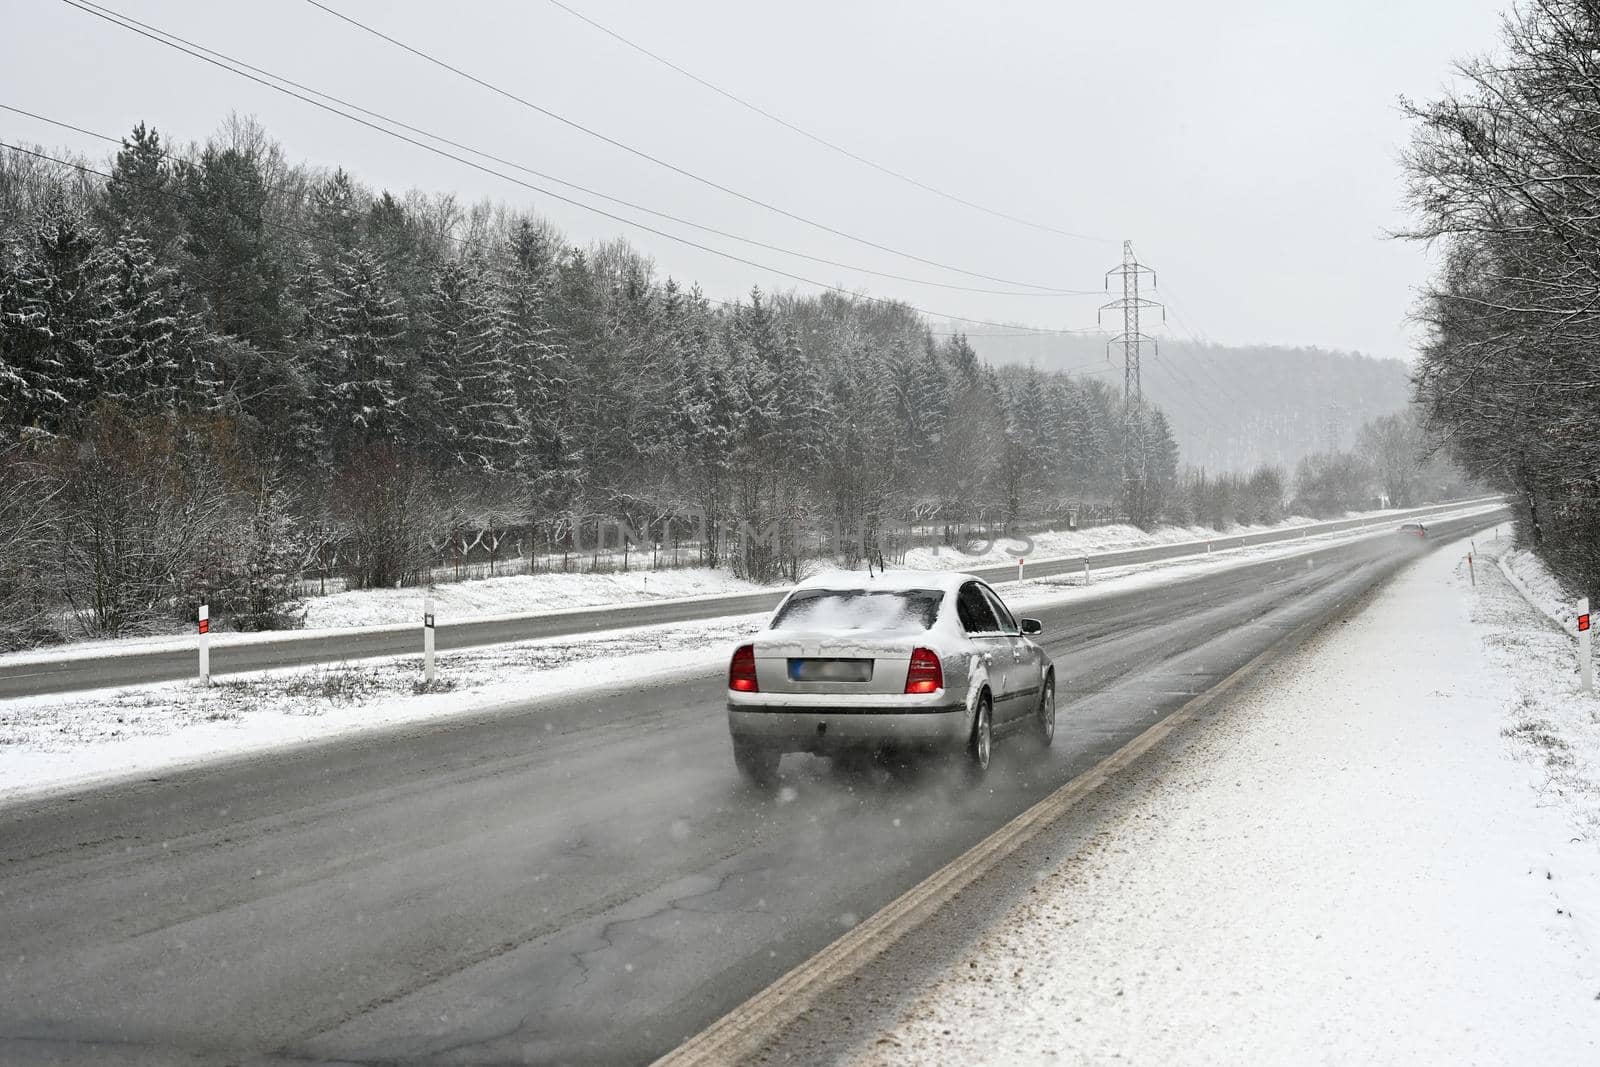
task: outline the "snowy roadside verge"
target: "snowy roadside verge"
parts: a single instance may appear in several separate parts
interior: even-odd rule
[[[552,618],[602,608],[624,608],[636,605],[689,605],[749,593],[781,591],[706,568],[673,571],[509,576],[440,585],[434,590],[435,614],[443,627],[462,622],[485,623],[536,616]],[[355,628],[367,633],[402,632],[418,628],[424,592],[416,587],[333,594],[310,601],[305,629],[248,633],[212,632],[211,648],[291,642],[346,636]],[[1223,533],[1202,527],[1165,527],[1146,533],[1134,527],[1109,526],[1063,534],[1044,535],[1030,559],[1033,565],[1087,555],[1093,565],[1097,554],[1176,544],[1193,545],[1192,558],[1207,557],[1209,542],[1216,542],[1214,555],[1261,547],[1230,544],[1242,538],[1297,529],[1310,520],[1290,519],[1272,526],[1235,527]],[[65,661],[139,655],[193,648],[196,638],[190,633],[75,642],[60,646],[0,655],[0,666],[19,667]],[[1000,541],[981,554],[918,550],[907,558],[909,569],[946,570],[1015,563],[1014,546]],[[1321,533],[1307,531],[1300,541],[1310,543],[1372,535],[1408,512],[1350,512],[1347,517],[1370,520],[1372,527]],[[1431,521],[1482,513],[1500,505],[1464,501],[1461,507],[1429,516]],[[1095,576],[1121,574],[1125,568],[1100,568]],[[1267,544],[1287,545],[1295,542],[1282,540]]]
[[[601,641],[588,637],[555,638],[442,653],[433,687],[423,687],[418,655],[226,676],[205,689],[190,681],[0,701],[0,802],[192,766],[206,761],[291,748],[337,736],[474,715],[587,692],[664,683],[713,670],[725,661],[728,645],[761,624],[763,614],[698,623],[643,627],[608,632]]]
[[[724,665],[731,646],[765,621],[759,614],[492,645],[440,653],[438,686],[421,692],[419,654],[224,676],[208,690],[183,681],[0,701],[0,801],[118,778],[153,773],[209,760],[293,747],[345,734],[474,714],[595,689],[644,685],[695,674],[713,674]],[[1077,574],[1002,585],[1003,597],[1016,611],[1083,602],[1269,560],[1311,556],[1336,544],[1390,533],[1346,532],[1096,571],[1087,589]]]
[[[1600,850],[1600,698],[1582,693],[1577,662],[1575,603],[1533,553],[1514,548],[1508,539],[1480,545],[1480,552],[1498,558],[1502,571],[1490,571],[1490,580],[1480,584],[1472,619],[1480,629],[1490,660],[1511,680],[1513,691],[1504,732],[1541,779],[1540,789],[1543,800],[1567,812],[1576,833]],[[1557,624],[1547,625],[1539,613]]]
[[[1203,525],[1163,526],[1147,531],[1131,525],[1115,524],[1068,531],[1048,531],[1028,536],[1027,560],[1036,564],[1101,554],[1166,545],[1189,544],[1203,552],[1207,542],[1223,543],[1348,520],[1362,520],[1382,526],[1414,517],[1414,509],[1383,509],[1368,511],[1350,511],[1337,518],[1317,519],[1296,515],[1268,524],[1239,524],[1222,531]],[[951,549],[918,548],[908,551],[902,567],[906,569],[947,570],[1015,563],[1023,543],[1009,539],[999,540],[982,551],[957,552]],[[1424,517],[1424,521],[1434,521],[1500,506],[1497,501],[1471,500]]]
[[[1538,609],[1559,627],[1576,636],[1577,613],[1575,601],[1532,551],[1513,547],[1508,540],[1504,542],[1487,542],[1482,553],[1496,559],[1500,571],[1528,602]]]
[[[1236,705],[1196,733],[1177,758],[1107,822],[1087,849],[1040,873],[1033,890],[927,984],[911,991],[896,1024],[864,1040],[853,1062],[874,1065],[929,1062],[1206,1063],[1600,1063],[1600,889],[1600,846],[1592,811],[1596,701],[1575,699],[1568,646],[1491,567],[1470,587],[1458,551],[1447,547],[1410,566],[1363,611],[1268,669]],[[1570,712],[1553,719],[1551,702]]]

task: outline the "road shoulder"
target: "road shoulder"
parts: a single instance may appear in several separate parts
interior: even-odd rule
[[[1252,688],[1081,812],[1030,854],[1014,856],[1002,881],[954,907],[768,1049],[768,1061],[847,1060],[865,1064],[928,1062],[1211,1062],[1594,1062],[1600,1052],[1600,944],[1582,901],[1600,898],[1594,839],[1574,832],[1574,810],[1548,796],[1549,772],[1512,733],[1519,689],[1489,648],[1488,617],[1520,633],[1539,623],[1519,600],[1475,598],[1457,554],[1445,549],[1409,568],[1370,602],[1264,672]]]

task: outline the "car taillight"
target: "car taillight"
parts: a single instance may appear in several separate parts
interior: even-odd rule
[[[931,650],[921,647],[913,649],[904,690],[905,694],[920,694],[933,693],[943,687],[942,666],[939,657]]]
[[[735,649],[730,665],[728,686],[730,690],[745,692],[759,692],[753,646],[746,644]]]

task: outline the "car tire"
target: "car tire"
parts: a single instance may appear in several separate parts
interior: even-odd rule
[[[975,785],[982,781],[988,771],[992,756],[993,732],[992,699],[985,692],[980,698],[974,718],[973,729],[966,746],[964,765],[968,783]]]
[[[734,739],[733,744],[734,763],[741,776],[749,783],[761,789],[770,789],[777,784],[781,753],[768,747]]]
[[[1039,704],[1035,712],[1032,726],[1034,738],[1040,748],[1049,748],[1053,741],[1056,723],[1055,688],[1053,673],[1046,678],[1042,688]]]

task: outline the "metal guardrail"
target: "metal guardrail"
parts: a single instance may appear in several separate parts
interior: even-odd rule
[[[633,627],[702,620],[770,611],[786,592],[787,588],[693,599],[652,601],[450,622],[440,619],[434,631],[440,651]],[[138,652],[96,651],[31,660],[25,655],[0,661],[0,699],[174,680],[196,676],[196,648],[190,644]],[[416,653],[423,649],[421,610],[416,623],[351,629],[334,633],[305,633],[234,643],[214,635],[209,651],[211,675],[322,664]],[[1209,544],[1221,549],[1277,543],[1368,526],[1392,525],[1408,519],[1496,503],[1497,497],[1412,509],[1383,516],[1340,520],[1213,538]],[[1207,541],[1195,541],[1028,561],[1027,576],[1035,579],[1082,569],[1085,558],[1096,570],[1203,554]],[[1015,562],[968,567],[968,571],[997,585],[1015,577]]]

